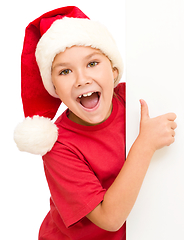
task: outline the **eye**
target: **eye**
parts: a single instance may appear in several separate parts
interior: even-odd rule
[[[59,75],[67,75],[72,72],[70,71],[72,70],[66,69],[62,71],[62,73],[61,71]]]
[[[88,67],[93,67],[97,65],[99,63],[97,62],[93,61],[95,62],[90,62],[88,65]]]

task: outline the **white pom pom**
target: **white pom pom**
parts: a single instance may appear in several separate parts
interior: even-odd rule
[[[43,155],[50,151],[57,140],[58,136],[58,131],[57,126],[53,123],[52,123],[50,119],[38,116],[33,116],[33,118],[28,117],[21,123],[17,126],[14,132],[14,139],[20,151],[25,151],[30,153],[35,154]]]

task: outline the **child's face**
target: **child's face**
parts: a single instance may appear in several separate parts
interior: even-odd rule
[[[112,101],[114,85],[114,80],[118,75],[118,69],[112,69],[111,63],[107,57],[99,50],[88,47],[81,47],[76,46],[67,49],[62,53],[58,54],[55,58],[52,65],[52,80],[55,87],[57,93],[63,103],[70,109],[69,118],[73,121],[80,124],[85,125],[95,125],[100,123],[107,119],[110,116],[112,108]],[[85,96],[86,93],[90,96]]]

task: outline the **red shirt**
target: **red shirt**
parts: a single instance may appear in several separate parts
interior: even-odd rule
[[[56,122],[59,132],[59,136],[57,141],[52,150],[43,156],[44,167],[46,176],[51,194],[51,208],[40,229],[39,240],[95,240],[125,240],[125,223],[119,231],[115,232],[108,232],[98,227],[90,221],[85,216],[95,208],[103,199],[104,195],[113,182],[123,166],[125,159],[125,83],[120,83],[115,89],[116,96],[113,97],[113,109],[109,118],[102,123],[95,126],[83,126],[73,122],[67,117],[68,109],[61,115]]]

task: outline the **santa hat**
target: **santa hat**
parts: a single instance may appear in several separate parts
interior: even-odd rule
[[[56,125],[51,121],[54,117],[61,103],[61,101],[55,92],[51,77],[51,68],[53,60],[58,53],[66,51],[64,49],[74,46],[90,46],[94,48],[99,49],[111,60],[113,67],[117,67],[119,74],[115,82],[115,86],[117,85],[121,78],[123,71],[122,59],[113,38],[106,28],[98,22],[90,20],[81,10],[76,7],[71,6],[57,9],[46,13],[29,24],[26,29],[24,43],[21,60],[21,78],[22,82],[21,86],[23,107],[26,119],[16,127],[14,134],[14,139],[20,151],[25,151],[30,153],[43,155],[52,149],[58,137],[58,133]]]

